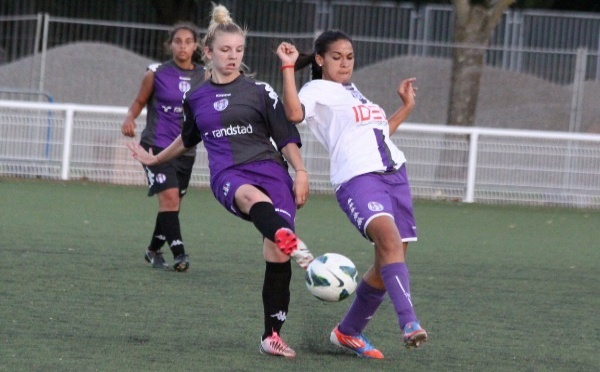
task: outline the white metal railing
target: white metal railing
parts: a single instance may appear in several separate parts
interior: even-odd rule
[[[417,198],[438,199],[455,199],[470,203],[475,202],[600,208],[600,135],[433,125],[406,123],[392,138],[405,153],[413,194]],[[120,107],[41,103],[0,100],[0,177],[39,177],[51,179],[87,179],[97,182],[144,185],[145,177],[141,167],[130,155],[125,143],[130,140],[120,134],[120,125],[128,108]],[[313,193],[332,193],[329,181],[329,160],[326,152],[306,127],[301,125],[300,129],[303,140],[302,153],[311,176],[310,185]],[[199,145],[191,186],[207,187],[209,183],[208,162],[205,149]],[[137,119],[139,134],[143,128],[144,113]]]

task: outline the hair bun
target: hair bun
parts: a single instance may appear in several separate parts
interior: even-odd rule
[[[231,19],[230,13],[226,7],[222,5],[218,5],[214,7],[212,15],[212,19],[211,23],[214,22],[214,23],[223,24],[231,23],[232,21],[232,17]]]

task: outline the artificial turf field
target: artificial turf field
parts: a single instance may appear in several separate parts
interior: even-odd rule
[[[264,268],[261,252],[261,239],[254,226],[227,213],[206,189],[192,189],[185,198],[181,214],[182,230],[191,264],[188,273],[152,269],[142,258],[155,222],[157,199],[145,197],[145,187],[130,187],[78,182],[54,182],[0,178],[0,371],[442,371],[597,371],[600,365],[600,211],[475,205],[428,201],[414,202],[420,240],[409,248],[408,261],[411,274],[412,301],[430,340],[422,348],[405,350],[390,301],[386,300],[365,332],[386,357],[383,361],[363,360],[328,343],[329,334],[351,302],[323,303],[312,297],[304,287],[303,272],[294,265],[290,311],[282,335],[298,354],[294,361],[262,355],[258,351],[262,325],[261,291]],[[350,257],[362,274],[372,260],[372,247],[355,232],[331,195],[312,196],[297,216],[297,232],[314,253],[337,252]]]

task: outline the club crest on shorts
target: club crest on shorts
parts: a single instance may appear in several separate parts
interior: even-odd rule
[[[223,189],[223,193],[226,197],[227,196],[230,189],[230,182],[226,182],[223,186],[222,191]]]
[[[156,182],[160,184],[164,183],[166,181],[166,177],[165,174],[160,173],[156,175]]]
[[[384,209],[383,205],[377,202],[369,202],[368,205],[368,209],[372,211],[379,212],[377,211],[381,211]]]
[[[222,111],[226,109],[228,105],[228,99],[225,98],[218,101],[214,102],[213,107],[218,111]]]

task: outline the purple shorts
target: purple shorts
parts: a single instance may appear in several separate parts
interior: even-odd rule
[[[366,233],[368,223],[378,216],[387,215],[393,218],[397,227],[403,242],[417,241],[417,230],[413,212],[412,199],[405,167],[404,164],[397,172],[385,174],[371,173],[357,176],[342,184],[336,191],[338,203],[350,221],[366,239],[370,240]]]
[[[295,197],[293,191],[293,181],[286,169],[280,165],[272,161],[262,161],[248,164],[244,164],[222,171],[213,179],[211,179],[211,187],[214,195],[218,202],[222,205],[231,213],[245,220],[251,221],[249,216],[240,212],[235,204],[234,197],[236,190],[241,186],[247,184],[255,186],[264,192],[272,201],[276,211],[294,228],[296,209]]]

